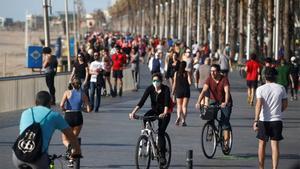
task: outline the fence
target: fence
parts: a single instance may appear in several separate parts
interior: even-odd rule
[[[45,75],[41,74],[42,75],[34,75],[20,76],[12,77],[0,78],[0,91],[1,95],[0,100],[0,113],[5,112],[14,111],[22,109],[35,105],[35,96],[38,91],[44,90],[48,91],[45,80]],[[67,88],[70,73],[58,73],[55,78],[55,82],[56,94],[57,101],[60,101],[64,92]],[[134,87],[130,69],[126,69],[123,73],[124,73],[123,84],[123,89],[124,91],[128,90],[132,90]]]

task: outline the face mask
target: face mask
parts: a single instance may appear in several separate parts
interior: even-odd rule
[[[159,81],[153,81],[152,83],[155,88],[159,87],[161,84],[161,82]]]

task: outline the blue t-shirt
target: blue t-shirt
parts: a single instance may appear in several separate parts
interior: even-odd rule
[[[56,129],[62,130],[68,128],[69,126],[67,123],[59,113],[51,110],[50,114],[40,123],[42,129],[43,139],[43,152],[48,152],[48,148],[51,138],[53,134]],[[33,123],[33,119],[31,110],[30,108],[22,112],[20,123],[20,134],[30,125]],[[45,116],[49,113],[50,109],[46,107],[42,106],[37,106],[32,108],[33,110],[34,117],[35,121],[39,123]]]

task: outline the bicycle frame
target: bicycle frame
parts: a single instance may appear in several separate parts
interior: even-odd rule
[[[153,139],[155,138],[152,136],[157,134],[152,127],[151,123],[152,122],[146,121],[146,125],[144,129],[141,130],[141,135],[144,135],[149,138],[150,144],[148,143],[147,145],[147,150],[149,150],[149,147],[148,146],[150,146],[154,156],[154,158],[157,158],[158,156],[158,151],[156,145],[157,142]],[[148,151],[147,153],[149,153]]]

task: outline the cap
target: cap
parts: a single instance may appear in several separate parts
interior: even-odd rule
[[[44,47],[42,51],[43,54],[51,54],[52,51],[50,47]]]

